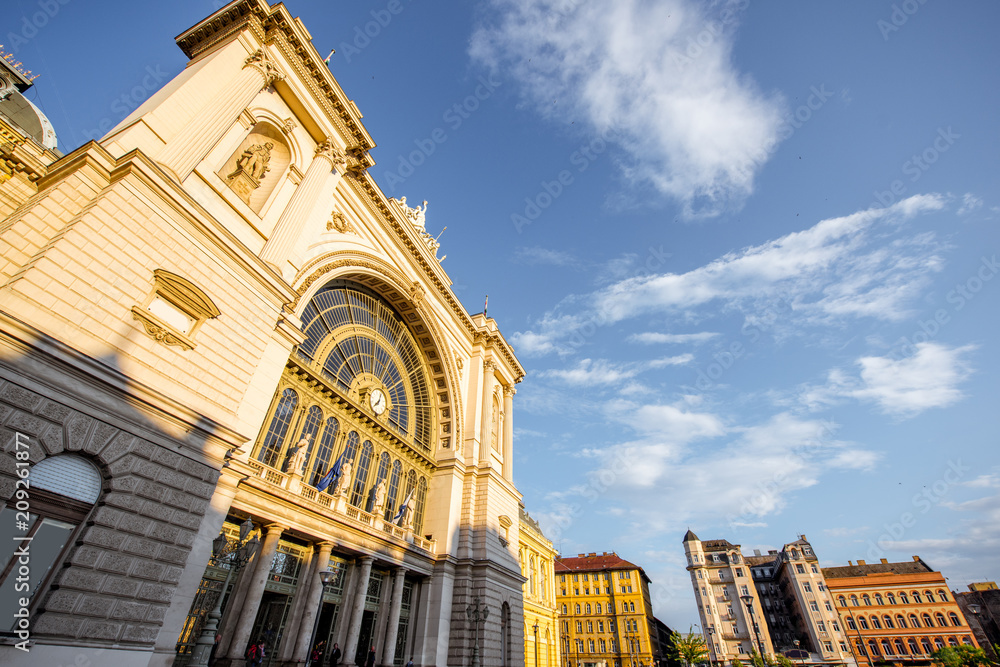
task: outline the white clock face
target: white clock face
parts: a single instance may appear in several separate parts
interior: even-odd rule
[[[375,389],[370,394],[369,400],[372,409],[376,415],[380,415],[385,412],[387,405],[386,398],[381,389]]]

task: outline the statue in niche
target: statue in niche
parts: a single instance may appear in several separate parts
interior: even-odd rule
[[[415,499],[414,494],[411,493],[405,504],[404,516],[402,522],[402,527],[408,531],[412,531],[413,527],[415,507]]]
[[[350,489],[352,470],[352,465],[349,461],[344,463],[337,481],[333,494],[335,497],[346,496]]]
[[[381,517],[383,516],[384,512],[386,497],[386,483],[384,479],[378,483],[375,490],[372,514]]]
[[[269,169],[268,164],[270,160],[270,153],[274,146],[273,142],[266,142],[263,144],[255,144],[246,148],[236,163],[237,169],[241,170],[258,182],[263,179],[266,173]]]

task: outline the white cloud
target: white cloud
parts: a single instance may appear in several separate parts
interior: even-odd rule
[[[941,210],[947,200],[938,194],[916,195],[883,209],[875,208],[817,222],[814,226],[765,243],[729,253],[709,263],[685,273],[664,273],[622,280],[585,297],[569,297],[524,332],[514,333],[513,340],[519,351],[528,355],[568,354],[579,348],[597,327],[654,312],[672,315],[696,313],[709,306],[743,312],[749,326],[762,316],[770,318],[780,304],[781,318],[795,324],[822,324],[862,316],[895,322],[912,315],[911,306],[934,273],[941,270],[940,245],[930,233],[888,239],[904,222],[917,214]],[[639,334],[638,342],[654,342],[654,334]]]
[[[949,347],[939,343],[925,342],[917,344],[916,351],[912,356],[900,359],[872,356],[859,358],[856,363],[860,368],[859,376],[852,376],[837,368],[829,372],[826,385],[805,387],[800,395],[800,400],[810,408],[817,409],[830,405],[845,397],[876,403],[884,413],[900,417],[910,417],[931,408],[947,407],[962,399],[964,395],[958,386],[972,371],[964,357],[976,346]]]
[[[571,385],[586,386],[613,385],[632,378],[645,371],[689,363],[694,358],[690,353],[676,356],[654,359],[642,362],[624,363],[615,363],[601,359],[593,360],[588,358],[580,360],[573,367],[565,369],[551,369],[539,372],[539,376],[545,378],[553,378]]]
[[[979,209],[983,206],[983,200],[971,193],[966,193],[963,197],[962,203],[957,211],[958,216],[973,212]]]
[[[721,335],[719,332],[702,332],[687,334],[671,334],[656,332],[645,332],[631,335],[627,339],[628,342],[632,342],[646,344],[688,344],[686,343],[700,344]]]
[[[689,216],[714,215],[752,192],[754,176],[777,144],[783,103],[778,96],[761,93],[747,74],[739,72],[731,61],[738,11],[746,7],[745,0],[729,0],[709,5],[686,0],[664,0],[654,3],[635,0],[491,0],[496,15],[473,35],[469,52],[475,61],[513,75],[527,101],[545,117],[562,120],[573,118],[597,134],[614,133],[614,140],[628,155],[625,175],[638,183],[650,183],[660,191],[682,201]]]

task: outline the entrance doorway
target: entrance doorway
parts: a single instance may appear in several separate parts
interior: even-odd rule
[[[272,660],[276,657],[278,648],[280,644],[287,609],[290,597],[286,595],[264,591],[251,635],[250,642],[261,640],[265,641],[265,660],[264,665],[270,665]]]
[[[360,666],[365,664],[369,650],[374,644],[374,639],[376,611],[365,610],[363,613],[356,655],[355,656],[355,664]]]

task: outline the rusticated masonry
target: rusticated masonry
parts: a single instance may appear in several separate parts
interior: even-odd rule
[[[27,438],[32,465],[51,457],[74,454],[95,463],[103,478],[99,497],[55,563],[50,586],[33,611],[32,637],[44,641],[45,637],[104,641],[122,645],[151,646],[156,638],[217,480],[218,471],[7,380],[0,383],[0,504],[11,498],[15,490],[15,441]]]

